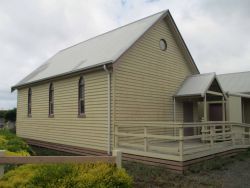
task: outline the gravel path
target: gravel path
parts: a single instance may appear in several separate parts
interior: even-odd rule
[[[139,188],[201,188],[250,188],[250,153],[248,153],[248,157],[241,157],[236,159],[228,160],[226,164],[222,168],[218,168],[218,170],[202,170],[201,172],[195,173],[190,172],[184,175],[179,175],[172,173],[163,168],[155,167],[151,167],[147,165],[143,165],[138,163],[129,163],[125,164],[128,173],[134,177],[134,187]],[[215,163],[207,164],[205,165],[212,167],[216,167]],[[218,160],[217,164],[224,164],[220,162],[225,162],[225,160]]]
[[[219,176],[221,177],[221,181],[222,185],[223,188],[250,188],[250,160],[249,158],[242,161],[238,161],[230,165],[229,165],[227,170],[219,171],[215,171],[213,175],[215,176],[213,177]]]
[[[227,166],[225,170],[215,170],[207,172],[202,174],[192,175],[189,178],[193,180],[198,180],[201,182],[209,182],[211,183],[209,187],[213,185],[212,187],[226,188],[250,188],[250,158],[249,158],[242,161],[236,161],[233,163]]]

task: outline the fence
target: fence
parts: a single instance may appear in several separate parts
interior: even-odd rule
[[[117,168],[121,168],[122,164],[122,154],[120,151],[116,150],[113,151],[113,156],[5,156],[5,152],[4,150],[0,150],[0,176],[4,174],[4,164],[53,164],[58,163],[56,164],[65,163],[93,163],[100,162],[111,163],[116,164]]]

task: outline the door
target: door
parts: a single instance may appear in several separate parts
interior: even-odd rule
[[[223,119],[222,104],[218,103],[214,104],[210,104],[209,107],[209,121],[222,121]]]
[[[183,105],[183,121],[186,122],[193,122],[193,102],[184,102]],[[194,134],[194,131],[192,127],[188,128],[185,128],[184,131],[184,136],[190,136]]]
[[[243,114],[244,120],[243,118],[243,123],[247,123],[250,124],[250,100],[248,99],[244,99],[243,101],[242,99],[243,110],[242,111],[244,115]]]

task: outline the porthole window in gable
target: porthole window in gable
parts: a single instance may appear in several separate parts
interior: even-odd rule
[[[166,51],[167,47],[167,43],[165,39],[161,39],[159,43],[160,48],[162,51]]]

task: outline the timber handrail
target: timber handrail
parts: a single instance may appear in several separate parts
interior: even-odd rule
[[[250,124],[233,122],[223,121],[215,121],[197,122],[190,122],[192,123],[186,122],[179,122],[161,121],[122,121],[120,122],[115,122],[115,126],[124,127],[134,127],[136,123],[137,128],[138,127],[146,127],[144,126],[151,127],[173,128],[188,127],[200,127],[201,125],[205,126],[209,126],[213,125],[217,126],[224,125],[230,125],[232,124],[236,126],[249,127],[250,129]]]
[[[102,162],[107,163],[116,164],[117,168],[121,168],[122,164],[122,154],[120,150],[113,150],[113,153],[112,151],[113,156],[6,156],[5,154],[5,150],[0,150],[0,178],[4,173],[4,164],[52,164],[73,163],[77,163],[81,164],[86,163],[93,163]]]
[[[34,164],[53,163],[93,163],[100,162],[111,163],[115,163],[116,159],[116,157],[112,156],[4,156],[0,157],[0,164]]]

